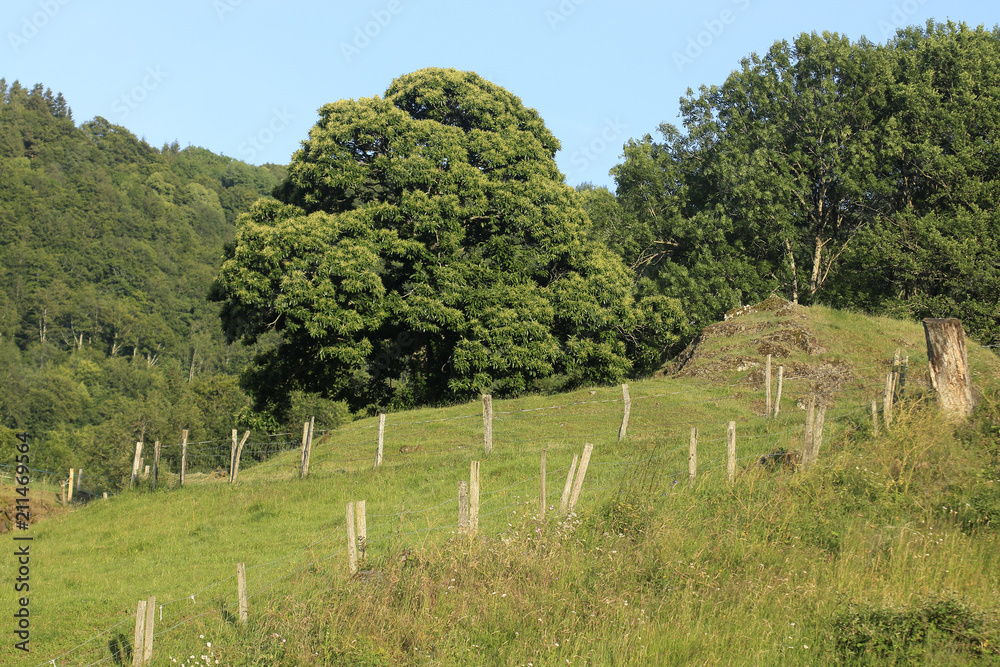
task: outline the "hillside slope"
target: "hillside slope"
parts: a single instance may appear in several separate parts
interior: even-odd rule
[[[617,439],[623,415],[622,388],[596,387],[568,394],[494,402],[493,453],[484,457],[480,403],[392,414],[386,420],[384,465],[373,470],[377,420],[363,420],[329,433],[315,446],[308,479],[298,479],[299,453],[293,450],[242,470],[235,486],[220,480],[151,492],[132,492],[33,525],[33,658],[29,663],[7,651],[1,664],[92,664],[123,648],[127,665],[137,600],[157,596],[155,664],[198,663],[201,655],[238,665],[363,664],[830,664],[838,661],[877,664],[975,664],[997,660],[1000,575],[998,457],[1000,360],[972,343],[969,354],[980,392],[980,407],[973,421],[957,428],[939,419],[924,381],[921,326],[814,307],[742,314],[710,328],[673,375],[630,384],[631,413],[626,437]],[[817,390],[830,399],[820,460],[809,471],[781,464],[779,453],[801,447],[804,413],[797,404]],[[869,405],[882,391],[885,373],[897,347],[911,359],[906,391],[896,404],[892,429],[873,438]],[[457,486],[481,460],[482,503],[478,536],[470,540],[457,535]],[[348,576],[344,504],[367,500],[367,553],[358,576]],[[787,365],[780,416],[765,420],[759,366],[767,351]],[[563,521],[558,510],[568,467],[587,441],[595,445],[575,514]],[[236,565],[245,561],[251,605],[247,627],[236,621]],[[727,478],[726,431],[735,421],[737,460],[732,483]],[[546,517],[539,516],[539,454],[547,456]],[[698,430],[697,477],[688,482],[688,449],[692,426]],[[9,594],[0,613],[12,613]]]

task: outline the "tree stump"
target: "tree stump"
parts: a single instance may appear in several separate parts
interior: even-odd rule
[[[927,347],[931,383],[937,393],[939,404],[946,414],[956,418],[964,418],[970,415],[974,406],[974,402],[963,327],[959,319],[952,318],[944,319],[928,318],[923,320]]]

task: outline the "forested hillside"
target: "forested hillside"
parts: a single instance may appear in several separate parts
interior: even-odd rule
[[[61,470],[68,466],[89,467],[94,479],[105,476],[112,487],[120,453],[140,439],[175,437],[176,424],[185,423],[201,434],[232,426],[232,415],[246,404],[235,379],[248,354],[225,344],[218,323],[217,306],[206,301],[207,288],[220,264],[223,244],[232,238],[237,213],[280,181],[284,167],[255,167],[193,146],[182,150],[176,142],[158,149],[100,117],[76,126],[66,100],[37,84],[31,89],[0,79],[0,354],[0,412],[4,434],[4,463],[11,430],[28,430],[36,439],[34,467]]]

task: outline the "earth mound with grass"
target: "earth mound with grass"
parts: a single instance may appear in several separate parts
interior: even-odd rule
[[[857,382],[868,382],[883,370],[870,367],[858,368],[858,358],[872,359],[875,366],[891,363],[894,350],[899,349],[903,358],[923,354],[919,326],[911,326],[901,330],[893,321],[871,318],[871,328],[860,332],[856,326],[845,326],[843,313],[818,306],[808,307],[798,305],[777,296],[772,296],[762,302],[730,310],[723,321],[707,326],[676,359],[661,370],[659,377],[695,377],[714,382],[763,385],[766,360],[771,355],[773,376],[782,366],[785,377],[803,378],[811,383],[813,392],[820,396],[831,396]],[[857,351],[871,349],[871,355],[857,355]],[[925,379],[910,377],[913,382],[926,383]]]

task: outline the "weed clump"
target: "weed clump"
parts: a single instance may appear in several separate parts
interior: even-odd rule
[[[938,664],[947,660],[947,656],[998,656],[997,643],[997,628],[994,620],[975,608],[950,598],[940,598],[925,601],[909,609],[850,606],[835,616],[832,623],[835,651],[839,660],[856,664],[908,664],[915,660],[931,660]]]

